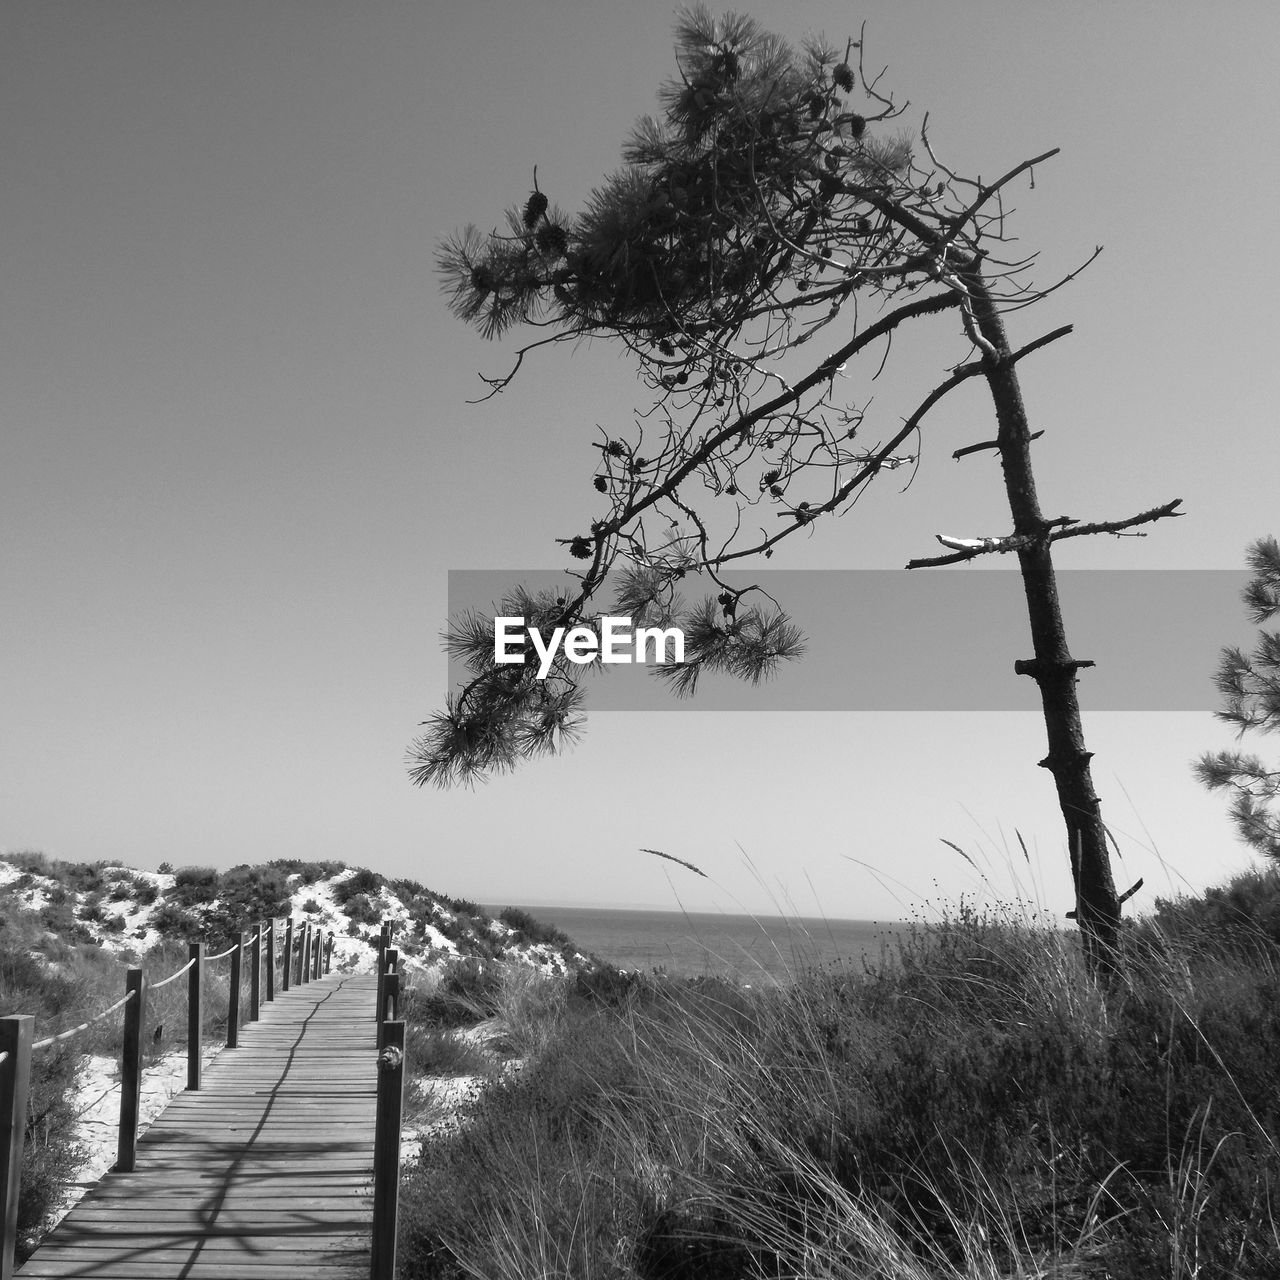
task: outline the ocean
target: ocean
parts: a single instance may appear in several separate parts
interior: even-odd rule
[[[578,947],[624,969],[648,971],[658,969],[679,976],[720,975],[744,982],[783,981],[803,969],[843,962],[860,969],[863,960],[878,961],[883,947],[891,947],[893,936],[905,926],[897,922],[808,919],[724,914],[544,906],[529,909],[534,918],[562,929]]]

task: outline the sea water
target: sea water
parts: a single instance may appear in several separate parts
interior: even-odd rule
[[[894,935],[904,927],[900,922],[888,922],[623,909],[541,906],[529,910],[534,917],[565,932],[580,949],[627,970],[661,970],[677,976],[718,975],[741,981],[783,981],[806,969],[841,963],[861,969],[864,963],[878,964],[884,951],[892,952]]]

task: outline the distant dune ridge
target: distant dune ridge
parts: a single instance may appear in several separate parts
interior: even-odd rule
[[[506,908],[494,917],[475,903],[434,892],[414,880],[391,878],[337,861],[278,860],[221,871],[203,866],[147,871],[107,862],[83,863],[53,860],[38,852],[0,854],[0,905],[38,918],[39,927],[66,943],[96,946],[121,957],[141,956],[165,940],[202,940],[221,948],[234,941],[235,932],[259,920],[292,918],[297,926],[308,922],[334,938],[332,965],[336,970],[369,971],[375,963],[374,947],[383,918],[396,922],[395,943],[409,966],[429,967],[457,957],[524,962],[547,974],[564,973],[591,962],[563,932],[542,924],[518,908]]]

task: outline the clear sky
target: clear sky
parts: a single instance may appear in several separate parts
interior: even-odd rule
[[[469,792],[419,792],[407,782],[404,749],[448,682],[440,642],[449,569],[561,568],[556,544],[591,518],[594,425],[627,421],[644,394],[625,358],[605,344],[547,353],[500,400],[467,404],[510,357],[449,317],[432,267],[435,242],[468,221],[491,227],[533,182],[570,210],[617,161],[620,141],[671,69],[671,4],[536,0],[515,4],[7,0],[0,26],[0,849],[39,848],[56,857],[226,866],[278,857],[341,858],[485,902],[649,905],[891,919],[985,887],[942,836],[974,854],[1000,896],[1024,892],[1056,912],[1070,904],[1069,874],[1031,682],[1021,679],[1027,712],[601,712],[576,751]],[[794,0],[741,6],[788,36],[846,37],[865,17],[867,52],[952,166],[989,178],[1054,145],[1063,152],[1017,193],[1016,229],[1049,282],[1104,245],[1101,260],[1047,302],[1012,319],[1015,343],[1071,321],[1077,332],[1022,365],[1046,511],[1113,519],[1181,496],[1188,514],[1139,538],[1076,540],[1057,556],[1063,568],[1240,570],[1247,543],[1276,529],[1280,269],[1275,246],[1280,125],[1273,95],[1280,12],[1272,3],[1071,3]],[[1190,759],[1232,739],[1210,716],[1209,665],[1203,711],[1092,714],[1086,726],[1099,792],[1121,848],[1120,887],[1143,875],[1151,895],[1210,883],[1249,863],[1216,799],[1190,779]],[[890,569],[937,550],[932,535],[1007,531],[993,462],[949,454],[993,432],[973,383],[928,420],[921,471],[906,494],[891,480],[846,518],[775,556],[771,569]],[[921,379],[965,354],[946,328],[919,368]],[[986,637],[1009,670],[1030,642],[1016,626]],[[697,862],[708,881],[638,852],[645,846]],[[1249,640],[1242,610],[1227,611],[1221,641]]]

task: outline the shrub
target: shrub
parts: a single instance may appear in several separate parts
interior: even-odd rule
[[[414,900],[423,897],[432,898],[436,897],[418,881],[406,878],[389,880],[387,887],[407,906],[412,904]]]
[[[51,862],[44,854],[37,851],[18,851],[5,855],[6,860],[25,873],[49,877],[53,875]]]
[[[99,861],[92,863],[60,862],[53,863],[53,873],[69,888],[81,893],[104,890],[106,883],[104,873],[108,863]]]
[[[454,961],[446,967],[434,989],[413,989],[406,1002],[404,1017],[407,1022],[446,1028],[463,1026],[496,1015],[503,977],[497,965],[471,958]]]
[[[65,897],[56,902],[52,899],[40,910],[40,917],[44,928],[68,940],[86,940],[91,936],[75,917],[71,903]]]
[[[205,937],[220,950],[253,922],[288,916],[290,897],[283,872],[273,868],[239,866],[228,871],[221,879],[219,900],[213,909],[206,913],[203,932]]]
[[[202,932],[202,921],[199,916],[175,902],[167,901],[153,909],[148,917],[148,925],[165,938],[197,938]]]
[[[287,876],[297,874],[301,885],[308,886],[317,882],[337,875],[346,870],[346,864],[340,861],[317,861],[297,859],[275,859],[268,863],[269,867],[277,869]]]
[[[407,1056],[415,1074],[447,1077],[468,1076],[493,1076],[495,1069],[495,1060],[484,1048],[453,1030],[436,1027],[410,1025],[408,1029]]]
[[[541,943],[556,947],[571,946],[571,939],[559,929],[539,921],[522,909],[508,906],[501,911],[499,918],[515,931],[518,941],[535,944]]]
[[[90,893],[82,902],[78,914],[80,919],[89,922],[101,922],[105,915],[100,895],[96,893]]]
[[[123,868],[112,869],[108,876],[110,900],[116,902],[129,900],[134,897],[138,888],[145,882],[133,873]]]
[[[185,867],[178,870],[175,874],[173,887],[170,892],[170,899],[182,908],[211,902],[218,896],[219,884],[219,874],[216,869],[205,867]]]
[[[652,979],[637,971],[624,971],[607,962],[599,962],[590,968],[582,969],[575,974],[571,990],[572,1000],[590,1007],[601,1006],[615,1010],[625,1005],[640,991],[652,986]]]
[[[560,1032],[567,1005],[568,984],[564,978],[547,976],[534,967],[516,962],[508,962],[500,967],[501,982],[493,1000],[499,1031],[497,1042],[503,1049],[525,1059],[542,1055]]]
[[[353,925],[364,924],[378,924],[382,918],[381,913],[365,893],[358,893],[346,899],[343,908]]]
[[[352,898],[358,895],[374,896],[379,893],[385,879],[380,875],[367,869],[361,868],[333,885],[334,897],[339,906],[343,906]]]
[[[1142,950],[1175,937],[1201,955],[1234,956],[1247,960],[1264,956],[1280,947],[1280,865],[1270,864],[1243,872],[1225,885],[1212,887],[1199,896],[1157,901],[1151,915],[1131,927],[1132,944]]]

